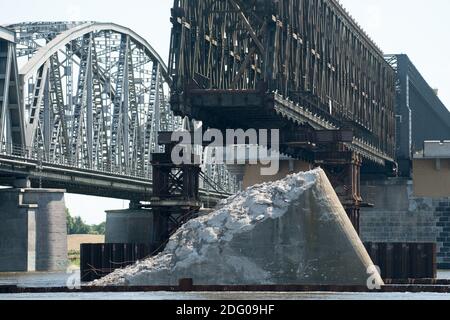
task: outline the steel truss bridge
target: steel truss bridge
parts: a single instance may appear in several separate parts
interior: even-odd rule
[[[38,22],[14,24],[0,30],[0,180],[3,185],[13,185],[16,178],[25,177],[30,179],[33,186],[60,187],[76,193],[143,201],[148,200],[151,194],[151,153],[162,151],[156,134],[160,131],[174,131],[182,126],[182,118],[175,116],[170,108],[169,97],[172,80],[162,59],[147,41],[130,29],[111,23],[83,22]],[[203,170],[201,188],[204,196],[218,197],[235,191],[235,183],[223,165],[208,165]]]
[[[172,108],[179,115],[186,115],[203,121],[208,125],[215,128],[235,127],[242,128],[278,128],[290,132],[299,131],[302,126],[318,130],[339,130],[347,128],[353,131],[354,140],[346,144],[346,148],[361,154],[368,162],[382,166],[395,161],[394,71],[385,60],[382,52],[336,0],[247,0],[175,0],[172,15],[173,24],[169,70],[172,79]],[[291,148],[284,148],[286,153],[296,156],[301,154]]]
[[[171,106],[176,114],[203,121],[205,126],[224,130],[228,128],[255,129],[281,129],[280,149],[284,153],[323,167],[327,172],[356,229],[359,229],[359,208],[364,204],[361,198],[359,181],[361,172],[384,173],[395,173],[395,73],[378,47],[336,0],[174,0],[172,12],[172,31],[169,70],[172,81]]]

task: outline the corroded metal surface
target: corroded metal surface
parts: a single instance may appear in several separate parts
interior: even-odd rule
[[[335,0],[295,0],[289,1],[255,0],[251,1],[175,0],[172,15],[173,26],[170,59],[168,68],[173,79],[172,88],[172,107],[176,113],[195,117],[212,126],[214,117],[221,118],[216,112],[207,117],[198,110],[196,102],[192,100],[191,90],[210,90],[209,94],[223,95],[225,91],[261,92],[260,96],[264,99],[266,93],[275,94],[275,101],[271,106],[280,116],[269,119],[275,122],[281,118],[286,122],[299,122],[324,129],[349,127],[355,132],[355,143],[349,144],[348,148],[360,153],[366,158],[382,164],[384,160],[392,161],[394,157],[395,136],[394,109],[394,71],[385,61],[381,51],[351,18]],[[238,118],[245,113],[252,115],[252,111],[244,108],[240,113],[222,119]]]

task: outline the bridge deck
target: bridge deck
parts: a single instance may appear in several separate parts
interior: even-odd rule
[[[190,89],[184,95],[172,95],[172,105],[176,113],[183,115],[188,115],[192,118],[202,120],[205,126],[222,130],[230,128],[239,128],[244,130],[253,129],[279,129],[282,137],[281,148],[284,153],[294,156],[299,153],[291,148],[284,148],[283,137],[293,132],[297,132],[307,128],[318,130],[332,130],[337,131],[343,129],[341,124],[331,117],[323,113],[312,112],[308,109],[292,102],[275,93],[267,93],[255,90],[224,90],[202,89]],[[370,141],[373,136],[354,131],[354,140],[346,142],[347,148],[361,154],[365,159],[382,166],[387,162],[394,162],[393,159]]]
[[[0,157],[0,185],[12,186],[16,178],[29,178],[34,189],[38,187],[64,189],[71,193],[135,201],[150,201],[152,193],[152,183],[151,179],[134,175],[123,175],[111,172],[83,169],[71,166],[44,162],[34,159],[23,157],[1,154]],[[208,206],[214,205],[219,201],[230,195],[213,190],[202,189],[200,192],[202,201]]]

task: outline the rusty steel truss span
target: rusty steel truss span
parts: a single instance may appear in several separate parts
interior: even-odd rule
[[[169,67],[169,72],[173,79],[172,88],[172,107],[176,114],[199,118],[209,125],[209,120],[214,118],[214,107],[207,101],[191,97],[191,91],[223,95],[225,91],[233,95],[216,101],[223,109],[227,100],[236,105],[236,94],[240,92],[243,98],[248,93],[263,92],[271,100],[275,115],[268,112],[261,114],[262,105],[254,105],[248,119],[259,117],[280,127],[285,126],[292,130],[292,124],[330,130],[351,129],[355,137],[354,143],[347,144],[348,149],[358,152],[365,158],[383,165],[387,162],[393,162],[395,150],[394,83],[394,71],[385,61],[381,51],[361,29],[336,0],[222,0],[175,0],[172,15],[173,26]],[[245,119],[245,103],[229,116],[230,120]],[[210,117],[200,111],[197,102],[204,108],[208,104]],[[227,116],[217,113],[216,118]]]

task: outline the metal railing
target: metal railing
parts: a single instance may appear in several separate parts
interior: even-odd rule
[[[74,161],[63,156],[64,155],[53,157],[47,152],[46,152],[41,148],[26,147],[22,146],[2,143],[0,146],[0,155],[28,161],[42,163],[42,165],[50,165],[64,167],[70,169],[74,169],[99,172],[116,175],[142,179],[151,180],[152,176],[152,170],[138,170],[121,166],[117,166],[110,164],[99,166],[89,166],[81,164],[79,161]]]
[[[11,159],[19,160],[36,164],[42,169],[43,166],[55,166],[65,168],[69,170],[79,170],[98,173],[103,173],[107,175],[111,175],[141,180],[152,181],[152,171],[151,167],[145,170],[139,169],[128,168],[124,166],[118,166],[110,164],[99,166],[87,166],[82,164],[78,161],[73,161],[62,156],[53,157],[41,148],[31,147],[27,147],[20,145],[1,143],[0,146],[0,157],[7,157]],[[238,191],[229,184],[224,187],[220,185],[207,176],[202,172],[200,176],[201,182],[201,190],[203,191],[221,194],[232,194]]]

